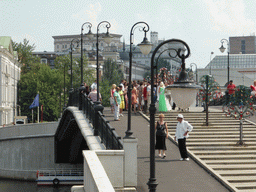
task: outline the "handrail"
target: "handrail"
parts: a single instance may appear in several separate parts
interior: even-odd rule
[[[95,130],[95,116],[98,115],[98,121],[99,119],[98,126],[98,134],[101,140],[101,142],[105,145],[106,149],[123,149],[123,143],[121,139],[116,132],[114,128],[110,125],[108,120],[105,119],[101,111],[95,112],[94,106],[95,107],[94,101],[93,103],[91,99],[89,99],[85,93],[79,92],[84,89],[75,89],[73,93],[69,93],[73,95],[69,98],[72,98],[72,101],[69,100],[68,105],[76,106],[81,105],[79,107],[89,120]],[[80,103],[78,98],[82,98],[81,99]]]

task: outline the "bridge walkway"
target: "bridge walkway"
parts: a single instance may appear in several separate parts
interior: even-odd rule
[[[225,192],[230,190],[226,188],[219,182],[191,159],[187,162],[188,161],[179,161],[180,157],[179,151],[177,146],[169,140],[166,140],[167,147],[167,151],[166,153],[167,157],[163,159],[156,157],[156,177],[158,184],[157,191],[166,192],[206,192]],[[149,170],[150,172],[149,143],[149,122],[137,113],[137,115],[132,113],[131,129],[132,129],[134,137],[138,138],[138,186],[137,191],[141,192],[148,191],[147,183],[150,175]],[[114,116],[111,112],[110,108],[105,108],[104,113],[105,117],[116,130],[119,136],[124,137],[127,129],[127,111],[123,112],[124,116],[120,118],[120,121],[114,121]]]

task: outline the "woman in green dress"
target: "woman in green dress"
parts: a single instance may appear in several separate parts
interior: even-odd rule
[[[159,112],[166,112],[168,111],[166,106],[165,93],[164,95],[165,91],[164,83],[162,82],[160,83],[159,94]]]

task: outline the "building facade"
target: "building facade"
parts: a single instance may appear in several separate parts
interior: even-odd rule
[[[40,62],[43,63],[48,64],[51,68],[52,70],[55,67],[54,62],[55,58],[56,60],[57,54],[54,52],[49,52],[46,51],[42,52],[32,52],[33,55],[40,57]]]
[[[256,54],[230,54],[229,57],[229,62],[230,72],[229,79],[235,81],[233,82],[237,85],[241,85],[250,86],[256,78]],[[227,81],[228,56],[226,55],[219,55],[214,57],[210,63],[203,69],[198,69],[198,76],[199,78],[204,75],[208,74],[212,74],[215,78],[218,83],[222,86],[226,85]]]
[[[255,35],[253,36],[243,36],[231,37],[229,38],[230,48],[230,54],[256,54],[256,39]]]
[[[0,92],[0,125],[12,124],[15,120],[15,116],[17,116],[17,84],[20,78],[20,73],[21,71],[20,64],[18,61],[18,57],[17,52],[13,51],[11,37],[5,36],[4,37],[0,37],[0,83],[1,87]]]

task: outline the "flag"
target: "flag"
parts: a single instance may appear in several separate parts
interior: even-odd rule
[[[30,106],[29,109],[34,108],[39,106],[39,94],[37,94],[33,102]]]

